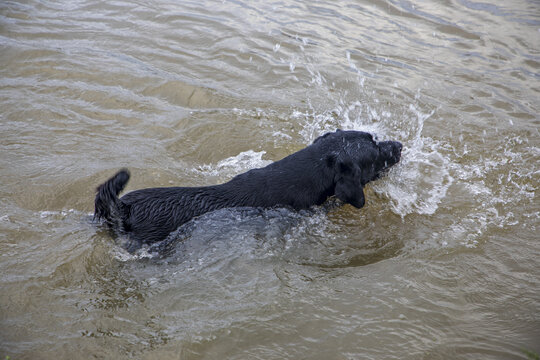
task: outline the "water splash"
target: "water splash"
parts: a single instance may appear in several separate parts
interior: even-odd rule
[[[427,215],[434,214],[447,193],[454,180],[449,171],[450,159],[440,152],[440,143],[433,140],[426,139],[422,142],[430,142],[422,147],[414,147],[405,149],[399,166],[389,172],[387,181],[374,183],[373,187],[376,192],[389,198],[393,212],[403,217],[413,213]]]
[[[365,117],[364,114],[369,113],[373,114],[372,109],[368,106],[357,101],[350,104],[346,104],[341,101],[334,108],[319,113],[309,102],[309,109],[303,112],[299,111],[294,111],[291,117],[301,123],[302,128],[299,133],[306,143],[310,143],[318,137],[325,133],[334,131],[338,128],[345,130],[358,130],[373,133],[384,133],[384,128],[381,123],[374,121],[364,121]]]
[[[422,95],[419,90],[414,97],[414,103],[410,103],[406,109],[396,111],[385,107],[377,98],[364,94],[366,101],[355,100],[351,101],[344,100],[347,94],[341,94],[335,106],[327,110],[318,111],[308,99],[308,109],[304,111],[294,111],[291,117],[302,124],[299,133],[306,143],[310,143],[318,136],[337,128],[370,132],[382,140],[392,139],[401,141],[404,145],[404,149],[401,163],[391,169],[386,180],[371,184],[377,193],[390,199],[392,210],[403,218],[411,213],[433,215],[445,197],[454,180],[450,172],[451,159],[446,150],[447,144],[423,135],[424,123],[435,114],[436,110],[425,112],[420,110],[418,104]],[[360,78],[358,84],[361,90],[365,85],[365,78]],[[319,74],[312,72],[313,80],[318,83]],[[354,67],[349,55],[347,51],[347,60]]]

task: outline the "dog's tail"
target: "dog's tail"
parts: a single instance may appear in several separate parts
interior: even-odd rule
[[[103,219],[110,225],[118,229],[122,229],[123,217],[123,206],[118,197],[118,194],[122,191],[129,180],[130,174],[127,169],[122,169],[104,183],[98,186],[96,190],[94,220],[97,218],[98,220]]]

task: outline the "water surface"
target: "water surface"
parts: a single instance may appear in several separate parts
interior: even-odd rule
[[[32,0],[0,2],[0,356],[16,359],[472,359],[534,359],[540,351],[539,183],[540,145],[540,4],[536,1],[314,1],[67,1]],[[367,205],[361,210],[331,202],[321,208],[298,213],[285,210],[221,210],[183,225],[165,257],[143,252],[128,255],[106,229],[91,222],[94,188],[121,167],[128,167],[133,175],[127,190],[153,186],[217,184],[251,168],[264,166],[310,144],[319,135],[337,128],[372,131],[382,140],[395,139],[404,143],[403,159],[385,178],[366,186]]]

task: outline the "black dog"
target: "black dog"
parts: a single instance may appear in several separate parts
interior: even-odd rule
[[[223,208],[240,207],[291,207],[298,210],[321,204],[329,197],[334,195],[339,199],[358,208],[363,207],[365,202],[363,186],[369,182],[376,179],[388,168],[400,161],[402,144],[394,141],[375,142],[371,134],[357,131],[337,131],[333,133],[328,133],[318,138],[309,146],[263,168],[254,169],[235,177],[227,183],[213,186],[199,187],[181,187],[151,188],[132,191],[121,198],[117,197],[129,180],[129,172],[124,169],[98,187],[95,202],[95,218],[103,219],[117,232],[126,235],[139,246],[144,243],[149,244],[162,240],[170,233],[191,219],[208,212]]]

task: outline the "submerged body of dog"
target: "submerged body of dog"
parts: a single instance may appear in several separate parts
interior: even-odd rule
[[[212,186],[198,187],[174,187],[141,189],[128,193],[121,198],[117,197],[129,180],[129,172],[123,169],[106,182],[98,187],[95,202],[95,218],[103,219],[117,232],[128,235],[130,239],[140,245],[144,243],[149,244],[162,240],[170,233],[191,219],[208,212],[224,208],[239,207],[291,207],[298,210],[321,204],[330,196],[335,196],[344,202],[361,209],[365,202],[363,186],[370,181],[377,179],[385,169],[400,161],[402,144],[394,141],[375,142],[370,134],[357,131],[338,131],[320,136],[309,146],[263,168],[254,169],[235,177],[227,183]]]

